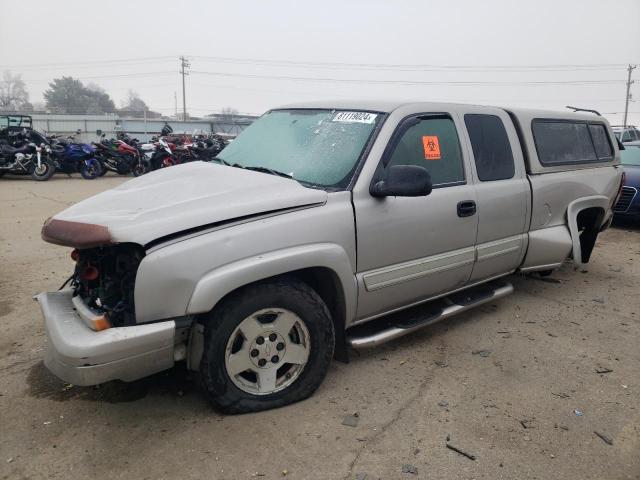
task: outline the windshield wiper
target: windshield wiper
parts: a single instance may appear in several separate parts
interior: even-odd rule
[[[227,166],[233,166],[227,162],[227,161],[220,157],[216,156],[217,157],[213,157],[212,160],[217,161]]]
[[[291,179],[294,179],[292,175],[272,169],[266,167],[258,166],[246,166],[236,163],[232,164],[220,157],[216,156],[212,160],[218,161],[223,164],[227,166],[245,169],[269,174]]]
[[[241,168],[243,168],[249,170],[265,173],[291,179],[295,179],[292,175],[269,168],[260,166],[245,166]]]

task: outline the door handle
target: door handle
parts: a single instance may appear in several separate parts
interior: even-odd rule
[[[475,201],[471,200],[467,200],[457,203],[457,213],[459,217],[464,217],[473,216],[476,212],[476,205]]]

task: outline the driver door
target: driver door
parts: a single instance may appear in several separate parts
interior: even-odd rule
[[[431,194],[420,197],[393,197],[375,198],[369,195],[354,196],[354,202],[357,232],[357,278],[359,286],[357,320],[371,318],[463,286],[469,281],[475,260],[475,244],[478,225],[475,189],[471,182],[469,160],[462,148],[454,116],[448,113],[426,114],[409,116],[399,126],[391,138],[378,167],[378,172],[392,165],[420,165],[429,171],[433,185]]]

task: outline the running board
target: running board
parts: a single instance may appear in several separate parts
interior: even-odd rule
[[[514,288],[511,283],[498,280],[479,285],[430,302],[359,325],[353,327],[346,332],[348,345],[357,349],[377,346],[448,318],[473,308],[479,305],[499,299],[513,292]]]

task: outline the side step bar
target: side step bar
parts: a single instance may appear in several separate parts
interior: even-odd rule
[[[464,290],[434,301],[377,319],[367,323],[353,327],[346,332],[348,345],[357,349],[377,346],[448,318],[468,310],[482,304],[494,301],[507,295],[514,291],[513,285],[508,282],[498,280]]]

